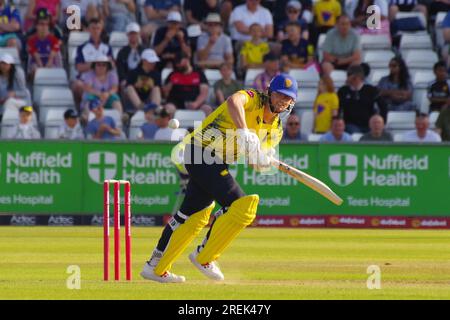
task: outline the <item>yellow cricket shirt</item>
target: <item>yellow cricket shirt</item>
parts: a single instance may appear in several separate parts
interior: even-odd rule
[[[336,18],[341,15],[341,6],[339,2],[335,0],[325,1],[322,0],[315,3],[313,9],[314,14],[316,21],[316,26],[324,26],[331,27],[336,24]]]
[[[331,125],[332,113],[333,110],[338,110],[339,106],[339,99],[337,94],[333,92],[334,93],[323,93],[319,95],[316,99],[313,110],[315,117],[315,122],[314,126],[315,132],[326,132],[330,129]]]

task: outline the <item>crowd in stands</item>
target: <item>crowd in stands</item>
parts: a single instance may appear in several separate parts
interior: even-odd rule
[[[283,141],[404,141],[427,142],[450,141],[450,0],[157,0],[0,0],[0,138],[23,139],[57,138],[64,139],[120,139],[169,140],[174,131],[168,127],[169,119],[181,116],[181,111],[188,111],[198,119],[204,118],[236,91],[250,87],[265,92],[272,77],[280,73],[290,73],[299,81],[299,98],[292,114],[284,120],[285,131]],[[68,22],[72,17],[71,5],[79,6],[81,17],[79,29],[73,30]],[[58,90],[73,98],[58,100]],[[62,70],[62,79],[55,75]]]

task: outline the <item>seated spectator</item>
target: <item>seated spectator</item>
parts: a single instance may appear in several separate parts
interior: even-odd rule
[[[167,110],[163,107],[161,106],[156,109],[154,113],[155,117],[155,123],[157,127],[157,129],[153,138],[153,140],[162,141],[171,141],[174,130],[168,126],[171,117]]]
[[[283,133],[282,141],[284,142],[289,141],[306,141],[307,139],[301,132],[301,125],[299,116],[294,113],[293,113],[289,115],[289,116],[286,123],[286,127]]]
[[[360,37],[355,30],[351,28],[351,22],[347,15],[343,15],[338,18],[336,27],[331,30],[327,33],[325,41],[323,45],[323,56],[322,69],[324,73],[329,74],[335,69],[342,70],[347,70],[350,65],[356,65],[361,63],[361,52]]]
[[[370,131],[366,133],[362,136],[361,137],[359,141],[393,141],[393,139],[392,135],[388,132],[384,130],[384,120],[380,115],[376,114],[370,118],[369,123]]]
[[[336,24],[339,16],[341,16],[342,10],[340,2],[336,0],[320,0],[315,2],[313,6],[313,12],[315,23],[316,28],[318,34],[325,33],[332,29]]]
[[[389,75],[381,78],[378,85],[381,96],[385,102],[389,111],[411,111],[416,109],[416,107],[412,100],[413,92],[413,88],[408,69],[403,59],[399,57],[395,57],[390,61],[389,66],[390,71]]]
[[[160,60],[153,49],[146,49],[142,52],[141,61],[137,68],[129,72],[125,94],[126,98],[131,102],[133,109],[126,111],[134,114],[137,110],[141,110],[146,104],[150,103],[161,104],[161,73],[156,70],[156,64]]]
[[[59,17],[60,17],[59,23],[67,29],[66,22],[69,17],[67,10],[69,6],[76,5],[80,9],[81,23],[82,25],[80,29],[83,29],[88,26],[88,22],[94,19],[98,20],[102,18],[102,14],[99,0],[61,0],[61,8]],[[43,0],[41,1],[47,1]]]
[[[61,41],[56,37],[50,33],[50,21],[51,19],[46,9],[38,10],[36,29],[36,33],[27,40],[27,50],[29,55],[28,66],[28,74],[32,80],[37,68],[58,68],[62,67],[61,45]]]
[[[274,35],[272,14],[269,10],[260,5],[261,0],[246,0],[246,3],[235,7],[231,13],[229,21],[229,27],[232,40],[239,41],[247,41],[251,39],[250,26],[256,23],[260,24],[262,27],[262,38],[267,39],[271,39]]]
[[[102,55],[98,55],[91,64],[91,70],[83,74],[81,78],[84,84],[84,90],[82,106],[83,111],[82,116],[83,121],[87,120],[90,102],[90,101],[99,99],[102,103],[102,108],[115,109],[121,114],[123,110],[120,98],[118,94],[118,77],[116,71],[112,69],[112,65],[108,57]]]
[[[219,5],[220,1],[216,0],[185,0],[183,5],[186,18],[188,25],[197,24],[202,24],[209,14],[214,13],[219,13],[220,10]]]
[[[143,110],[145,114],[145,118],[146,122],[140,127],[140,131],[137,136],[138,139],[153,140],[155,134],[159,127],[155,124],[155,110],[159,107],[157,104],[151,103],[147,103],[149,104],[146,104]]]
[[[386,116],[386,109],[380,97],[379,91],[376,87],[364,83],[364,72],[361,66],[351,66],[347,72],[347,84],[342,87],[338,90],[339,104],[339,113],[342,114],[346,124],[346,131],[351,134],[356,133],[365,133],[369,131],[369,120],[371,116],[377,113],[380,114],[384,119]]]
[[[86,42],[77,48],[75,60],[75,66],[78,73],[77,78],[72,85],[72,89],[74,94],[74,98],[77,105],[80,103],[84,88],[84,83],[80,79],[85,72],[91,71],[92,59],[99,55],[106,55],[113,63],[113,54],[112,49],[107,43],[103,42],[101,36],[103,28],[103,24],[101,20],[95,19],[90,19],[88,28],[90,35],[90,39]]]
[[[72,109],[68,109],[64,114],[64,124],[62,124],[58,131],[58,138],[61,139],[80,140],[85,138],[83,130],[79,122],[79,116],[76,110]]]
[[[333,81],[330,76],[323,75],[319,81],[318,90],[318,94],[314,103],[313,111],[314,113],[314,132],[318,134],[322,134],[330,130],[332,118],[338,115],[339,103],[339,99],[337,94],[336,94]]]
[[[102,0],[103,10],[103,15],[106,22],[106,30],[109,32],[118,31],[122,32],[126,27],[126,26],[132,22],[136,22],[136,14],[135,16],[136,9],[136,5],[134,0]]]
[[[388,17],[388,7],[387,0],[357,0],[353,1],[345,1],[345,9],[346,13],[349,17],[352,23],[352,26],[356,29],[358,33],[363,34],[367,33],[374,34],[390,34],[390,29]],[[376,6],[380,15],[380,22],[372,21],[376,24],[372,28],[368,28],[369,17],[368,8],[372,6]]]
[[[416,129],[405,133],[402,138],[402,142],[441,142],[442,140],[439,134],[433,131],[429,130],[429,119],[428,114],[416,111],[416,115],[415,124]]]
[[[436,129],[435,130],[441,137],[443,141],[450,141],[450,108],[448,107],[446,108],[441,110],[435,124]]]
[[[281,22],[276,26],[277,32],[276,36],[279,43],[286,39],[287,34],[286,28],[288,24],[295,23],[300,25],[301,31],[301,37],[307,40],[309,37],[308,24],[306,20],[302,18],[302,5],[299,1],[295,0],[290,0],[286,6],[286,14],[287,18]]]
[[[104,115],[104,106],[105,102],[99,99],[89,100],[88,106],[90,111],[94,113],[95,117],[93,120],[89,121],[86,127],[86,134],[88,139],[114,140],[122,135],[122,131],[118,128],[117,129],[115,121],[112,117]]]
[[[389,19],[390,21],[394,21],[398,12],[410,12],[415,11],[422,12],[426,18],[428,15],[426,6],[422,4],[421,3],[420,5],[418,0],[389,0]]]
[[[450,47],[450,12],[449,10],[441,24],[441,25],[443,32],[443,36],[446,44],[442,49],[442,57],[444,61],[446,61],[449,73],[450,73],[450,53],[449,55]]]
[[[261,25],[257,23],[253,23],[249,28],[251,39],[243,42],[243,44],[240,53],[240,66],[244,71],[250,68],[261,68],[263,64],[263,57],[270,52],[269,43],[263,40],[262,37],[263,30]]]
[[[149,42],[150,38],[158,28],[163,26],[166,22],[170,12],[176,12],[181,13],[181,4],[180,0],[145,0],[144,11],[145,18],[143,20],[147,23],[143,28],[143,37],[145,43]]]
[[[50,17],[53,17],[53,20],[57,22],[59,21],[61,10],[61,0],[29,0],[28,2],[27,11],[25,15],[24,32],[28,32],[33,25],[37,24],[38,10],[40,9],[44,9],[48,12]]]
[[[119,80],[122,87],[125,85],[130,71],[137,68],[141,60],[141,55],[144,50],[144,48],[140,42],[140,27],[137,23],[133,22],[126,26],[126,31],[128,39],[128,45],[120,49],[118,53],[116,63]]]
[[[191,49],[189,44],[187,41],[187,32],[182,26],[182,22],[181,13],[172,10],[167,16],[167,25],[157,29],[154,39],[153,46],[155,51],[161,60],[159,69],[172,66],[175,58],[177,54],[182,53],[191,58]]]
[[[22,106],[19,110],[19,122],[12,130],[8,138],[13,139],[40,139],[41,135],[39,131],[33,123],[33,106]]]
[[[223,63],[220,68],[220,71],[222,78],[214,84],[214,91],[216,100],[216,104],[219,105],[226,101],[228,97],[237,91],[239,91],[242,87],[239,81],[233,79],[232,76],[233,70],[232,65],[227,63]]]
[[[319,141],[322,142],[351,142],[353,141],[351,135],[345,132],[345,123],[344,119],[339,116],[334,116],[332,119],[330,131],[321,136]]]
[[[433,70],[436,77],[436,80],[430,83],[428,87],[428,98],[430,101],[429,112],[439,111],[450,106],[450,80],[448,79],[448,75],[446,65],[443,61],[435,63]]]
[[[312,45],[309,45],[309,41],[301,37],[301,26],[296,22],[290,22],[286,27],[287,39],[282,41],[281,59],[282,63],[286,63],[289,68],[298,68],[303,69],[307,67],[313,63],[313,58],[314,53]]]
[[[5,53],[0,56],[0,111],[3,109],[13,108],[18,109],[27,103],[30,99],[29,90],[28,92],[25,76],[23,70],[14,64],[14,59],[9,53]]]
[[[280,66],[279,62],[278,57],[271,53],[267,53],[269,54],[265,55],[263,60],[264,64],[264,71],[256,76],[252,87],[259,91],[265,91],[269,85],[270,82],[273,77],[280,73]]]
[[[16,47],[20,52],[20,40],[17,35],[17,34],[21,32],[21,15],[18,9],[14,6],[7,4],[5,0],[0,0],[0,47]]]
[[[233,49],[231,40],[222,30],[222,24],[219,13],[212,13],[207,16],[205,23],[207,27],[207,31],[202,33],[197,39],[197,66],[203,68],[219,68],[221,64],[225,63],[233,64],[234,60],[233,55]]]
[[[179,54],[175,60],[175,66],[174,71],[169,74],[163,87],[163,92],[168,104],[166,107],[169,113],[174,113],[174,109],[203,110],[207,116],[213,109],[205,103],[208,97],[209,86],[208,81],[202,71],[192,66],[189,58],[183,54]]]

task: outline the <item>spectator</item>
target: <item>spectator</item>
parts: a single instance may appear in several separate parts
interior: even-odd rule
[[[161,104],[161,74],[156,69],[156,64],[160,60],[153,49],[146,49],[142,52],[141,61],[137,68],[131,71],[128,76],[127,85],[125,92],[125,95],[131,103],[133,107],[132,114],[134,114],[137,110],[141,110],[146,104],[150,103]]]
[[[450,81],[448,78],[447,70],[445,62],[441,61],[435,64],[433,69],[436,77],[436,80],[430,83],[428,87],[428,98],[430,101],[429,112],[439,111],[450,106]]]
[[[61,0],[29,0],[28,2],[27,11],[25,15],[24,31],[28,31],[31,27],[37,23],[38,11],[40,9],[44,9],[48,12],[50,17],[53,17],[53,21],[59,21],[60,17],[61,9]]]
[[[299,25],[301,29],[301,37],[307,40],[309,37],[308,24],[306,20],[302,18],[301,14],[302,12],[302,6],[300,2],[295,0],[290,0],[286,6],[286,14],[287,18],[277,25],[277,42],[281,42],[286,39],[286,28],[288,24],[295,23]]]
[[[160,27],[164,25],[167,20],[168,16],[170,12],[181,12],[181,4],[180,0],[145,0],[144,13],[148,24],[143,27],[143,35],[145,43],[153,33]]]
[[[84,27],[88,27],[88,22],[94,19],[98,20],[102,19],[100,5],[100,0],[61,0],[60,23],[61,25],[66,26],[66,22],[68,18],[67,9],[70,5],[76,5],[79,9],[80,7],[81,23],[82,25],[80,29],[84,26]]]
[[[177,54],[182,53],[191,58],[191,49],[187,41],[187,31],[182,27],[182,23],[181,13],[172,10],[167,16],[167,25],[159,28],[156,32],[153,45],[154,49],[161,60],[161,64],[159,70],[172,64]]]
[[[426,6],[418,3],[418,0],[389,0],[389,19],[390,21],[394,21],[398,12],[405,12],[418,11],[422,13],[423,13],[424,17],[428,17]]]
[[[394,140],[393,139],[392,135],[388,132],[384,130],[384,120],[380,115],[376,114],[370,118],[369,123],[370,131],[366,133],[362,136],[361,137],[359,141],[386,141],[390,142]]]
[[[436,129],[435,128],[436,131],[441,137],[443,141],[450,141],[450,108],[448,107],[446,108],[441,110],[441,111],[438,117],[435,125]]]
[[[156,132],[157,131],[159,127],[155,124],[155,111],[158,107],[159,106],[153,103],[149,103],[144,106],[145,119],[146,121],[141,127],[137,137],[138,139],[153,140]]]
[[[37,22],[36,28],[37,32],[27,40],[27,50],[29,54],[28,69],[28,75],[30,75],[31,79],[34,79],[34,75],[37,68],[58,68],[62,67],[62,58],[60,48],[61,43],[59,39],[50,33],[50,22],[51,18],[46,9],[39,9],[36,20]]]
[[[21,16],[19,10],[13,6],[6,4],[6,0],[0,0],[0,47],[16,47],[20,51],[20,42],[18,37],[16,33],[21,33]]]
[[[13,139],[40,139],[41,135],[39,131],[33,123],[33,106],[22,106],[19,110],[19,122],[12,130],[8,138]]]
[[[5,110],[9,108],[13,108],[18,109],[22,106],[27,104],[27,101],[30,101],[30,95],[28,91],[25,76],[23,70],[14,64],[14,59],[9,53],[5,53],[0,56],[0,105]]]
[[[267,53],[269,54],[265,55],[263,60],[264,64],[264,71],[256,76],[252,87],[257,90],[261,91],[265,91],[269,85],[272,78],[277,75],[280,71],[280,66],[279,62],[278,57],[271,53]]]
[[[320,134],[325,133],[330,130],[331,125],[331,121],[333,117],[337,116],[339,107],[339,99],[335,91],[334,85],[333,81],[330,76],[323,75],[319,81],[318,90],[318,94],[313,106],[314,116],[314,132]]]
[[[92,139],[113,140],[122,135],[122,131],[118,128],[116,128],[116,124],[114,119],[112,117],[104,115],[104,102],[99,99],[94,99],[89,101],[89,110],[93,112],[96,117],[89,122],[86,127],[86,134],[88,139]]]
[[[313,61],[313,48],[306,39],[302,38],[301,26],[296,22],[290,22],[286,27],[287,39],[282,41],[281,59],[282,63],[286,63],[289,68],[298,68],[303,69],[308,67]]]
[[[336,27],[331,30],[327,33],[325,41],[323,45],[323,56],[322,69],[324,73],[329,74],[335,69],[342,70],[347,70],[350,65],[356,65],[361,63],[361,52],[360,37],[353,28],[352,30],[350,20],[347,15],[343,15],[338,18]]]
[[[338,18],[342,14],[341,4],[336,0],[320,0],[315,2],[313,8],[313,12],[318,35],[319,34],[328,32],[331,29],[336,25]]]
[[[321,136],[320,140],[318,141],[323,142],[351,142],[353,141],[351,135],[345,132],[345,123],[344,119],[339,116],[334,116],[331,123],[331,128],[328,132]]]
[[[256,23],[260,24],[262,27],[262,37],[266,39],[270,39],[274,36],[272,15],[270,11],[260,5],[261,0],[246,0],[246,3],[238,6],[234,8],[231,14],[229,22],[230,33],[232,40],[239,41],[245,41],[250,40],[251,36],[250,31],[250,26]]]
[[[244,71],[250,68],[261,68],[263,64],[263,57],[270,52],[269,43],[262,39],[263,30],[261,25],[257,23],[253,23],[249,28],[251,39],[243,42],[240,52],[241,62],[240,60],[241,67]]]
[[[402,58],[398,57],[394,57],[389,64],[390,74],[380,79],[378,86],[381,96],[385,102],[389,111],[408,111],[415,110],[416,107],[412,100],[413,92],[413,88],[407,66]]]
[[[119,95],[118,94],[118,77],[116,71],[112,69],[112,65],[108,57],[102,55],[98,55],[91,64],[91,71],[84,73],[81,78],[84,84],[83,104],[83,110],[82,119],[86,120],[88,116],[88,106],[90,101],[99,99],[102,103],[102,108],[115,109],[121,114],[123,110]]]
[[[153,138],[154,140],[161,141],[171,141],[174,130],[168,126],[170,119],[171,118],[169,113],[168,112],[164,107],[160,106],[155,111],[155,123],[157,127],[157,129]]]
[[[134,0],[102,0],[103,10],[103,15],[105,19],[106,23],[106,30],[109,32],[118,31],[122,32],[126,27],[126,26],[132,22],[136,22],[136,18],[135,13],[136,9],[136,5]]]
[[[140,26],[136,22],[132,22],[126,26],[126,31],[128,39],[128,45],[120,49],[118,53],[116,62],[118,75],[121,86],[126,85],[126,81],[130,71],[137,68],[141,60],[141,55],[144,50],[144,48],[140,42]]]
[[[390,30],[388,16],[388,7],[387,0],[356,0],[354,1],[346,1],[345,5],[345,9],[346,13],[349,17],[352,22],[352,26],[361,34],[367,33],[374,34],[386,34],[390,35]],[[367,18],[371,15],[368,12],[368,8],[372,6],[376,6],[378,11],[377,11],[380,15],[380,21],[375,21],[372,23],[376,23],[376,27],[369,29],[368,26],[369,19]]]
[[[430,16],[434,16],[438,14],[436,13],[443,12],[450,12],[450,1],[448,0],[432,0],[430,4]]]
[[[275,23],[276,26],[278,27],[283,23],[288,20],[288,15],[287,11],[288,3],[293,2],[299,2],[295,0],[278,0],[275,1],[273,10],[272,10]],[[312,6],[313,0],[300,0],[301,7],[301,11],[299,17],[309,24],[313,22]]]
[[[214,91],[216,100],[216,104],[219,105],[226,101],[228,97],[237,91],[239,91],[242,87],[240,83],[232,78],[233,70],[232,65],[227,63],[223,63],[220,68],[220,71],[222,78],[214,84]]]
[[[301,133],[300,119],[299,116],[294,113],[293,113],[289,115],[289,116],[286,123],[286,129],[283,133],[282,141],[284,142],[289,141],[305,141],[307,140],[305,136]]]
[[[405,133],[402,138],[402,141],[407,142],[442,142],[441,137],[436,132],[429,130],[429,119],[428,114],[416,111],[416,115],[415,124],[416,129]]]
[[[364,83],[364,72],[361,66],[351,66],[347,72],[347,84],[342,87],[338,90],[339,104],[339,113],[343,114],[346,125],[346,131],[351,134],[356,133],[365,133],[369,131],[369,118],[376,113],[379,113],[384,119],[386,116],[386,110],[385,106],[382,102],[378,89],[376,87]]]
[[[183,54],[179,54],[175,60],[175,67],[173,72],[169,74],[163,87],[163,92],[167,102],[168,102],[167,110],[169,113],[173,113],[175,109],[202,110],[208,115],[212,110],[212,108],[206,104],[209,87],[208,81],[202,71],[192,66],[189,58]]]
[[[450,46],[450,12],[449,10],[441,24],[441,26],[443,31],[443,35],[445,42],[448,45],[443,46],[442,51],[442,56],[444,60],[447,64],[447,67],[450,68],[450,55],[449,56]],[[450,71],[450,69],[449,68],[449,73]]]
[[[197,39],[197,66],[204,68],[219,68],[222,63],[226,62],[232,65],[234,61],[233,54],[233,49],[230,38],[222,32],[222,24],[220,15],[216,13],[212,13],[207,16],[205,23],[207,27],[207,31],[201,34]]]
[[[206,19],[209,14],[214,13],[219,13],[220,10],[219,5],[220,1],[216,0],[185,0],[183,5],[186,18],[188,25],[196,24],[200,24]]]
[[[103,28],[103,24],[101,20],[97,19],[91,19],[88,26],[90,35],[90,39],[86,42],[77,48],[75,62],[75,66],[78,73],[77,78],[72,84],[72,88],[74,95],[75,102],[78,104],[80,103],[84,88],[84,84],[80,79],[83,74],[90,71],[92,59],[99,55],[106,55],[113,63],[113,55],[112,48],[106,43],[102,41],[101,36]]]
[[[84,135],[83,130],[79,122],[79,116],[76,110],[72,109],[68,109],[64,114],[64,124],[62,124],[58,131],[58,138],[61,139],[80,140],[85,138]]]

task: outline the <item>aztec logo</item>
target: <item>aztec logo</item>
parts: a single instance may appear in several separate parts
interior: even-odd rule
[[[329,176],[334,183],[339,186],[347,186],[354,182],[357,176],[358,170],[357,163],[358,165],[358,160],[357,156],[350,154],[343,154],[336,154],[330,155],[328,163],[329,164],[328,169]]]
[[[95,182],[99,184],[102,184],[104,180],[112,179],[115,177],[117,169],[117,156],[115,153],[107,152],[94,152],[88,154],[88,173],[90,178]]]

